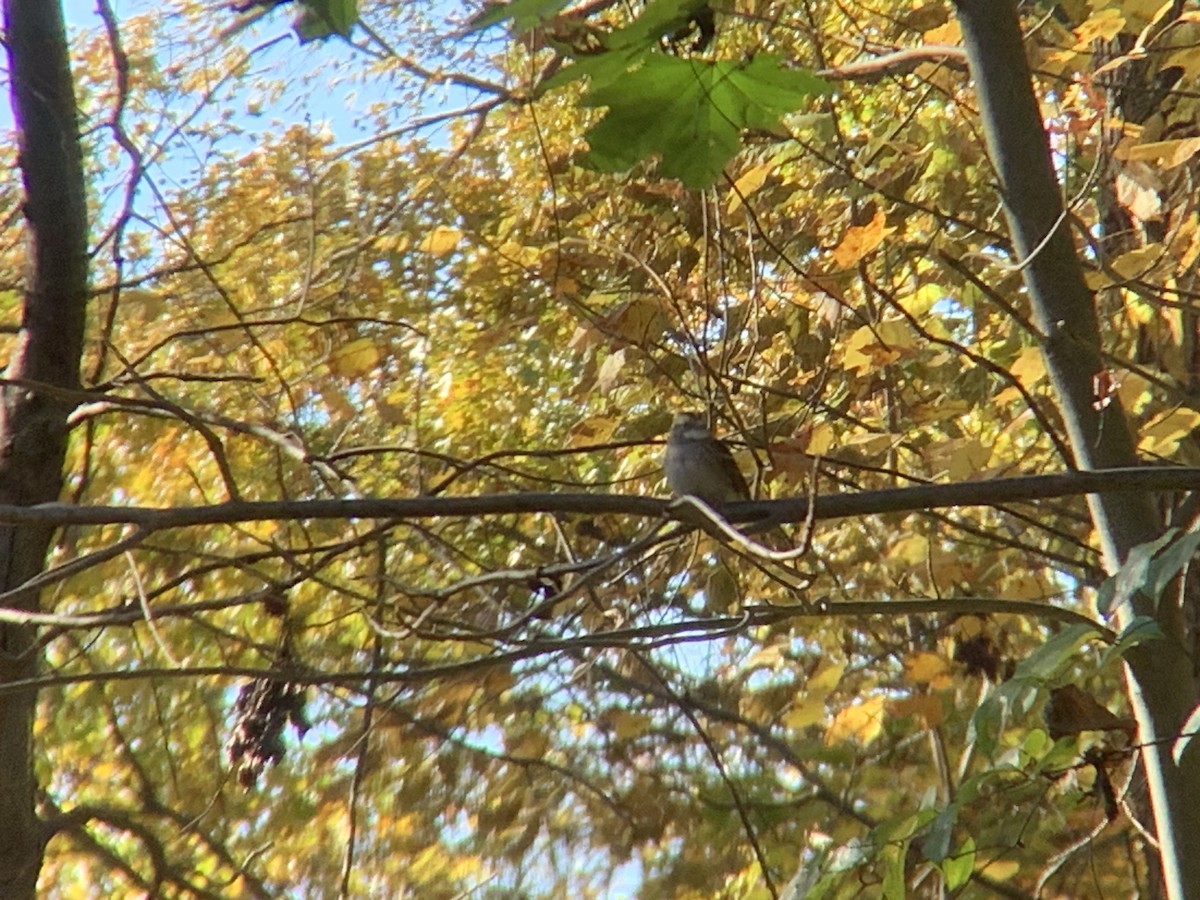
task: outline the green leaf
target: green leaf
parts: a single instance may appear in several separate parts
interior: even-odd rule
[[[624,172],[640,160],[656,155],[661,157],[663,174],[696,189],[713,184],[739,148],[742,129],[773,129],[783,115],[799,107],[806,97],[826,89],[825,83],[807,72],[782,68],[779,58],[762,54],[746,64],[686,59],[651,53],[640,68],[590,90],[582,102],[586,106],[609,108],[603,119],[586,133],[590,149],[583,162],[599,171]]]
[[[1069,769],[1077,764],[1079,759],[1079,740],[1077,735],[1069,735],[1058,739],[1038,761],[1034,771],[1054,773]]]
[[[1147,641],[1164,639],[1165,635],[1157,621],[1148,616],[1137,616],[1125,627],[1112,646],[1108,647],[1102,657],[1101,666],[1106,665],[1115,659],[1121,658],[1131,648]]]
[[[1052,749],[1054,743],[1043,729],[1035,728],[1029,732],[1021,747],[1023,755],[1028,757],[1030,761],[1035,761],[1040,759]]]
[[[642,50],[651,49],[662,36],[668,35],[687,25],[699,11],[708,6],[708,0],[652,0],[631,24],[604,37],[603,42],[609,49],[635,48]]]
[[[1111,610],[1129,601],[1136,594],[1145,590],[1149,580],[1150,564],[1155,554],[1175,536],[1176,530],[1172,529],[1157,539],[1134,547],[1117,573],[1109,578],[1100,586],[1097,596],[1097,609],[1102,614],[1106,614]]]
[[[301,11],[292,24],[302,44],[336,35],[348,38],[354,24],[358,21],[357,0],[301,0]]]
[[[483,10],[469,21],[466,34],[471,34],[511,19],[513,23],[511,29],[512,33],[517,36],[556,16],[560,10],[567,5],[568,0],[512,0],[512,2],[486,4]]]
[[[931,824],[929,831],[922,844],[922,851],[926,859],[936,864],[946,859],[950,851],[950,844],[959,811],[957,803],[952,803],[941,811]]]
[[[541,90],[546,91],[561,87],[580,78],[588,77],[593,91],[622,77],[643,55],[641,51],[635,50],[607,52],[592,56],[583,56],[571,65],[563,68],[542,83]]]
[[[1154,601],[1159,601],[1168,586],[1187,565],[1200,545],[1200,532],[1193,531],[1184,534],[1151,562],[1148,574],[1149,592]]]
[[[936,810],[927,808],[896,818],[883,820],[871,830],[871,840],[876,846],[907,840],[938,815]]]
[[[967,738],[984,756],[991,758],[996,747],[1005,716],[1005,705],[994,691],[980,703],[973,714],[968,727]]]
[[[1073,662],[1074,656],[1082,644],[1098,635],[1099,631],[1096,627],[1081,623],[1068,626],[1050,638],[1017,665],[1014,674],[1013,680],[1030,680],[1043,684],[1053,678],[1064,668]]]
[[[975,842],[969,835],[956,853],[943,861],[941,867],[947,890],[953,891],[965,884],[969,879],[974,870],[975,862]]]
[[[1068,626],[1050,638],[1018,664],[1012,677],[993,690],[979,705],[972,716],[967,736],[983,754],[990,757],[997,744],[998,737],[1010,709],[1020,716],[1027,713],[1038,699],[1040,689],[1074,661],[1074,657],[1081,645],[1099,634],[1097,627],[1080,623]]]
[[[904,900],[906,893],[905,860],[908,843],[906,842],[899,846],[891,848],[884,854],[884,876],[881,888],[883,900]]]

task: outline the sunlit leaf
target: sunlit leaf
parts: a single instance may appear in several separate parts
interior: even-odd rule
[[[876,249],[895,229],[887,226],[885,213],[882,209],[878,209],[872,221],[866,225],[849,227],[838,246],[833,251],[833,261],[839,266],[845,268],[851,267]]]
[[[1200,411],[1184,408],[1166,411],[1144,426],[1139,448],[1154,455],[1165,455],[1173,452],[1181,440],[1187,436],[1200,425]]]
[[[929,652],[919,652],[908,657],[904,662],[907,679],[911,682],[917,684],[927,684],[945,672],[948,667],[947,662],[941,655]]]
[[[946,890],[954,891],[966,884],[973,873],[976,859],[975,843],[972,837],[968,836],[956,852],[944,858],[941,863],[941,868],[945,881]]]
[[[710,62],[652,54],[639,67],[610,83],[591,90],[583,101],[590,107],[609,107],[603,119],[585,134],[589,147],[585,160],[600,171],[619,172],[650,156],[660,156],[663,175],[678,178],[690,187],[704,187],[714,182],[740,147],[740,133],[747,128],[772,129],[783,115],[799,107],[809,97],[826,89],[823,82],[808,73],[783,68],[778,58],[762,53],[748,63]]]
[[[443,226],[437,226],[421,242],[419,246],[422,251],[438,257],[445,256],[454,250],[462,240],[462,232],[455,228]]]
[[[876,697],[859,700],[837,712],[826,731],[825,740],[828,745],[848,741],[864,746],[871,743],[882,733],[884,706],[884,699]]]

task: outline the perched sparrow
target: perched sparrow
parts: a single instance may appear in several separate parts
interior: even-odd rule
[[[669,434],[665,455],[665,466],[667,483],[675,496],[692,495],[714,506],[750,498],[747,484],[728,447],[711,433],[702,415],[694,412],[681,412],[676,414]]]

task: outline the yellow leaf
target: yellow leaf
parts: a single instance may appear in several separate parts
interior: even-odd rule
[[[888,433],[882,434],[859,434],[852,437],[843,444],[848,447],[856,447],[864,454],[868,456],[885,453],[900,439],[896,436]]]
[[[1094,13],[1075,30],[1076,42],[1073,49],[1082,50],[1086,49],[1096,40],[1111,40],[1124,29],[1125,18],[1118,9],[1106,8]]]
[[[980,636],[984,630],[984,620],[980,616],[972,615],[967,615],[955,620],[952,627],[952,633],[956,636],[958,640],[968,640]]]
[[[915,684],[927,684],[943,673],[948,670],[948,663],[941,655],[931,652],[923,651],[910,655],[904,662],[907,680]]]
[[[775,160],[771,160],[753,167],[740,175],[730,191],[727,203],[727,211],[731,214],[737,212],[741,207],[744,199],[748,199],[752,194],[760,188],[776,166]]]
[[[875,332],[879,342],[889,350],[895,350],[912,349],[918,346],[918,337],[907,322],[897,319],[888,319],[875,324]]]
[[[1142,277],[1158,262],[1164,258],[1164,249],[1161,243],[1153,243],[1128,252],[1116,258],[1111,264],[1112,269],[1124,278],[1129,279]]]
[[[939,284],[924,284],[913,293],[902,301],[903,306],[908,312],[917,317],[923,317],[927,315],[932,307],[946,298],[947,294],[946,290]]]
[[[1181,440],[1200,424],[1200,412],[1186,408],[1178,408],[1158,415],[1142,429],[1138,450],[1155,455],[1168,456],[1174,452]]]
[[[646,715],[619,710],[614,710],[605,716],[605,723],[618,740],[627,740],[641,736],[650,730],[652,723],[650,718]]]
[[[941,700],[937,695],[923,694],[899,700],[889,704],[888,713],[899,718],[913,716],[926,728],[934,727],[944,719],[944,708]]]
[[[928,44],[957,45],[962,41],[961,29],[957,19],[952,18],[944,24],[935,28],[925,31],[923,35],[923,43]]]
[[[775,721],[778,715],[778,702],[773,698],[765,697],[759,693],[743,695],[739,700],[738,705],[739,713],[748,720],[763,724]]]
[[[742,671],[747,672],[762,668],[774,670],[784,663],[780,645],[773,645],[755,651],[742,665]]]
[[[969,583],[976,573],[976,567],[969,557],[963,556],[958,552],[940,547],[935,547],[931,549],[930,560],[928,564],[930,573],[937,585],[945,586],[959,585]]]
[[[802,729],[822,722],[827,717],[825,701],[820,697],[806,697],[793,703],[780,719],[785,728],[794,729]]]
[[[481,688],[486,696],[500,698],[503,692],[511,689],[517,682],[517,677],[509,670],[502,668],[495,668],[488,671],[482,681]]]
[[[811,429],[806,429],[794,436],[771,442],[768,455],[772,461],[772,469],[792,485],[806,483],[813,470],[814,458],[807,450],[811,435]]]
[[[1131,160],[1148,160],[1161,162],[1163,168],[1169,169],[1186,162],[1200,150],[1200,137],[1153,142],[1137,145],[1128,152],[1127,158]]]
[[[996,860],[998,861],[988,862],[979,869],[980,873],[985,875],[989,878],[999,881],[1004,881],[1011,878],[1020,871],[1021,865],[1018,861],[1012,860]]]
[[[1031,388],[1046,376],[1045,362],[1041,350],[1036,347],[1029,347],[1022,350],[1013,364],[1009,367],[1009,371],[1023,387]]]
[[[1162,68],[1177,67],[1183,70],[1183,79],[1194,79],[1200,72],[1200,53],[1197,53],[1194,47],[1188,47],[1183,49],[1179,49],[1169,54],[1162,64]]]
[[[619,418],[611,416],[598,416],[589,417],[578,422],[570,428],[568,446],[577,447],[610,441],[616,428],[622,422]]]
[[[360,338],[339,347],[332,352],[327,361],[328,368],[335,374],[347,378],[357,378],[367,374],[376,368],[380,360],[380,351],[372,339]]]
[[[1027,572],[1016,572],[1005,579],[1003,593],[1006,598],[1014,600],[1031,600],[1046,599],[1047,589],[1038,578]]]
[[[1131,320],[1140,324],[1145,325],[1155,321],[1159,315],[1159,311],[1156,307],[1135,295],[1125,296],[1125,309],[1130,315]]]
[[[862,370],[877,367],[881,367],[900,358],[899,351],[885,346],[872,328],[863,325],[851,335],[845,345],[844,361],[846,368]]]
[[[1010,386],[1002,390],[992,398],[992,404],[996,407],[1002,407],[1022,397],[1020,393],[1015,387]]]
[[[871,253],[883,242],[886,237],[894,232],[895,228],[886,226],[886,217],[881,207],[871,222],[862,226],[853,226],[849,228],[838,246],[832,252],[834,262],[841,267],[848,268],[854,265]]]
[[[821,694],[822,697],[837,686],[846,668],[845,663],[825,663],[809,678],[805,686],[807,691],[811,694]]]
[[[390,253],[399,253],[407,250],[411,243],[411,238],[407,235],[401,235],[383,234],[374,239],[374,247],[380,252],[385,254]]]
[[[864,746],[870,743],[881,734],[884,709],[884,699],[876,697],[861,700],[837,713],[826,732],[825,741],[827,745],[848,741],[852,741]]]
[[[541,250],[536,247],[526,246],[516,241],[508,240],[501,245],[496,252],[497,256],[512,264],[523,267],[533,267],[539,262],[541,255]]]
[[[943,397],[938,398],[936,402],[922,404],[912,407],[911,417],[914,422],[920,424],[926,424],[930,422],[946,421],[973,412],[976,406],[964,400]]]
[[[122,310],[126,312],[136,311],[136,313],[142,321],[153,321],[161,317],[165,308],[164,297],[159,293],[154,291],[139,289],[126,289],[121,292],[120,299]]]
[[[1167,15],[1174,5],[1170,0],[1124,0],[1120,5],[1123,12],[1132,19],[1141,20],[1137,23],[1140,27],[1141,22],[1157,21],[1163,16]]]
[[[1113,280],[1106,272],[1099,270],[1090,270],[1084,273],[1085,282],[1089,290],[1096,292],[1113,284]]]
[[[1039,68],[1051,74],[1059,75],[1068,70],[1077,70],[1081,65],[1081,54],[1078,50],[1066,49],[1048,53]]]
[[[431,230],[419,244],[419,249],[424,252],[439,257],[447,255],[457,247],[463,236],[462,232],[458,229],[446,226],[438,226]]]
[[[921,535],[913,534],[900,539],[891,547],[887,555],[889,560],[894,560],[912,566],[924,564],[927,560],[929,549],[928,539]]]
[[[1151,383],[1145,378],[1134,373],[1122,373],[1120,386],[1116,389],[1123,409],[1132,413],[1140,412],[1151,395]]]
[[[830,424],[822,422],[815,425],[812,429],[808,444],[807,451],[811,456],[818,456],[826,454],[834,444],[835,432]]]
[[[957,481],[969,480],[978,476],[987,464],[991,456],[991,448],[974,439],[962,439],[954,442],[950,454],[948,469],[949,474],[952,480]]]
[[[640,299],[626,302],[601,320],[601,328],[607,334],[618,337],[640,346],[656,341],[661,336],[667,325],[667,321],[658,304],[647,300]]]

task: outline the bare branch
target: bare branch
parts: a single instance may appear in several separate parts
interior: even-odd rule
[[[136,525],[148,532],[184,527],[272,520],[387,519],[440,519],[532,513],[623,514],[647,517],[668,517],[671,500],[638,495],[531,492],[447,497],[327,499],[300,501],[241,501],[203,506],[169,508],[104,506],[78,506],[61,503],[45,503],[32,506],[0,505],[0,523],[57,526]],[[964,506],[986,506],[1094,494],[1200,490],[1200,468],[1162,466],[1118,468],[946,484],[930,484],[911,487],[816,496],[813,503],[813,521]],[[770,519],[772,523],[801,522],[810,514],[807,496],[778,500],[731,503],[722,511],[731,522]]]

